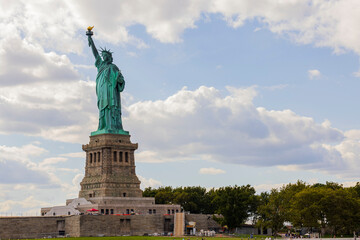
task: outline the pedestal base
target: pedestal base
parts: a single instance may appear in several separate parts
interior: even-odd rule
[[[100,134],[98,130],[96,135],[91,135],[89,144],[83,145],[83,149],[86,153],[85,175],[81,183],[81,190],[78,197],[88,199],[95,197],[142,197],[142,191],[140,188],[140,182],[135,172],[135,166],[134,151],[138,148],[138,144],[131,143],[130,139],[130,135],[122,134],[113,134],[105,133]]]

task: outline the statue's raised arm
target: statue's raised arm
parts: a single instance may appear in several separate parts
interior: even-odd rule
[[[89,47],[91,47],[93,54],[95,58],[96,60],[99,55],[98,51],[95,46],[94,42],[91,36],[93,35],[93,32],[91,31],[93,28],[94,27],[89,27],[87,28],[88,32],[87,30],[86,34],[88,37],[88,41]]]

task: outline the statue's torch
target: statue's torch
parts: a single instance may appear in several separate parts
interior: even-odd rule
[[[95,26],[90,27],[90,25],[87,29],[86,35],[88,36],[92,36],[93,34],[93,32],[91,31],[94,27]]]

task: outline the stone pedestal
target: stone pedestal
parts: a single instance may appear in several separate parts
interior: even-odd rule
[[[88,200],[95,197],[142,197],[142,191],[140,188],[140,182],[135,172],[135,168],[134,151],[138,148],[138,144],[131,143],[130,139],[130,135],[112,134],[101,134],[99,135],[90,136],[90,140],[89,144],[83,145],[82,148],[86,153],[86,158],[85,175],[81,183],[81,190],[79,193],[79,198],[84,198]]]

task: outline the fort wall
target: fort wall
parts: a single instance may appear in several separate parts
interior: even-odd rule
[[[0,217],[0,239],[10,239],[33,238],[42,238],[50,236],[53,237],[58,236],[60,231],[65,231],[65,221],[72,217]],[[71,229],[69,227],[69,231],[74,232],[72,226]]]
[[[36,217],[0,217],[0,239],[42,238],[53,237],[63,235],[73,237],[117,236],[130,235],[147,235],[156,233],[161,234],[166,234],[173,231],[174,221],[174,216],[172,215],[152,214],[154,215],[88,215],[66,216],[60,216],[50,217],[46,216]]]

